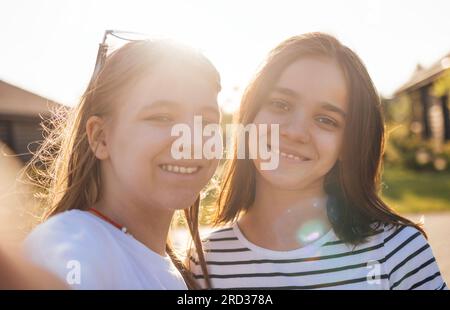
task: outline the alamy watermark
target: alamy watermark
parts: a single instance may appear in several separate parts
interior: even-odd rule
[[[77,260],[71,260],[67,262],[66,267],[66,268],[70,270],[68,272],[66,275],[66,282],[70,285],[80,285],[81,283],[81,265],[79,261]]]
[[[379,285],[381,284],[382,266],[379,261],[373,260],[369,260],[367,263],[366,268],[369,269],[369,270],[366,277],[367,283],[370,285]]]
[[[208,124],[204,127],[202,116],[195,116],[194,121],[193,132],[187,124],[180,123],[173,126],[171,132],[172,136],[179,137],[173,143],[171,149],[171,154],[173,158],[177,160],[184,159],[221,159],[225,157],[227,159],[232,159],[236,150],[238,159],[248,159],[255,159],[259,158],[261,161],[261,170],[273,170],[277,168],[279,163],[279,124],[270,124],[270,131],[267,124],[226,124],[225,129],[226,137],[225,141],[230,141],[233,135],[237,135],[237,149],[232,148],[229,152],[224,152],[223,139],[223,128],[218,124]],[[270,141],[268,139],[270,132]]]

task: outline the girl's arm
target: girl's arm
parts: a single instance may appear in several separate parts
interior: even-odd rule
[[[28,262],[20,255],[20,251],[12,247],[0,246],[0,290],[9,289],[68,289],[68,287],[61,281],[53,275],[46,271]]]

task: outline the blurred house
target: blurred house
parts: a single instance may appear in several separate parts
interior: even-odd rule
[[[28,161],[31,157],[29,149],[34,150],[37,144],[33,142],[42,140],[42,131],[40,126],[41,118],[49,115],[50,109],[61,106],[60,104],[45,98],[26,90],[10,84],[4,81],[0,80],[0,141],[7,145],[18,157],[23,162]]]
[[[395,92],[394,97],[390,102],[391,105],[397,105],[396,115],[393,116],[401,119],[399,121],[408,121],[410,126],[410,130],[421,137],[425,140],[431,139],[437,142],[438,146],[450,142],[450,120],[449,107],[450,85],[450,53],[440,59],[428,68],[424,68],[419,65],[408,81]],[[403,105],[403,108],[399,107]]]

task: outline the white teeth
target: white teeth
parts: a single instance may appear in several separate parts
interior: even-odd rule
[[[290,159],[299,160],[297,161],[305,160],[305,158],[299,157],[295,155],[291,154],[283,153],[285,152],[279,152],[279,151],[275,153],[279,153],[281,156],[286,157]]]
[[[182,174],[191,174],[196,172],[199,168],[198,166],[196,167],[189,167],[173,165],[162,165],[161,168],[166,171]]]
[[[303,161],[308,160],[308,159],[304,157],[300,157],[292,154],[289,154],[282,152],[278,149],[271,150],[271,146],[268,146],[269,150],[284,157],[291,158],[289,159],[294,159],[299,161]]]

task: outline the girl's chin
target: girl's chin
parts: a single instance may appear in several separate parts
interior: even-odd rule
[[[189,189],[176,189],[172,190],[168,189],[164,192],[160,192],[160,200],[164,207],[169,208],[175,210],[180,210],[188,208],[195,203],[196,199],[200,196],[200,190],[196,191]]]
[[[260,171],[260,174],[267,184],[268,183],[274,187],[282,189],[290,190],[294,190],[303,188],[305,184],[308,184],[308,179],[310,179],[306,174],[293,172],[292,170],[288,172],[275,170],[277,171]]]

